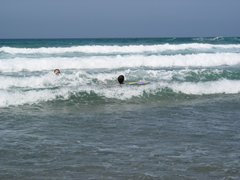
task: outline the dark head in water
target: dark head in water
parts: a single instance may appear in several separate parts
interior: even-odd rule
[[[59,69],[54,69],[54,73],[57,75],[61,75],[59,74],[61,73]]]
[[[121,74],[118,78],[119,85],[120,84],[124,84],[124,76],[122,75]]]

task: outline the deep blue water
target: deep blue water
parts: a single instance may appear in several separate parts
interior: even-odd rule
[[[214,38],[180,38],[136,39],[49,39],[21,40],[0,40],[0,137],[0,179],[240,179],[240,133],[240,110],[240,38],[230,38],[216,37]],[[122,74],[126,79],[125,84],[120,86],[117,81],[117,77]],[[132,86],[127,83],[141,81],[150,82],[146,85]],[[56,68],[61,69],[61,75],[57,76],[52,72]]]

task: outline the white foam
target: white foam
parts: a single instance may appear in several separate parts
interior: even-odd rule
[[[77,71],[79,72],[73,72],[70,74],[63,74],[59,76],[55,76],[53,72],[47,72],[47,73],[43,75],[37,76],[33,74],[33,75],[29,77],[25,77],[5,76],[0,76],[0,90],[16,89],[31,90],[35,90],[42,89],[46,88],[51,89],[62,87],[68,87],[81,86],[85,85],[90,84],[93,78],[99,78],[99,80],[104,80],[103,77],[99,76],[99,77],[88,74],[82,71]],[[104,76],[106,80],[106,78],[108,78],[103,75],[102,76]],[[115,77],[117,76],[116,74]]]
[[[160,91],[165,88],[169,88],[173,90],[174,92],[178,93],[180,92],[186,94],[193,95],[197,95],[220,94],[235,94],[240,93],[240,80],[229,80],[223,79],[223,80],[204,82],[200,82],[196,83],[192,82],[172,83],[174,82],[157,82],[142,86],[122,86],[121,89],[118,85],[109,87],[101,88],[95,86],[81,87],[81,91],[82,90],[86,92],[90,92],[92,91],[99,95],[103,96],[103,97],[119,99],[124,100],[129,99],[133,97],[137,97],[141,96],[145,93],[150,94],[154,94]]]
[[[1,95],[0,103],[0,107],[6,107],[12,105],[33,104],[41,102],[51,101],[55,99],[60,97],[65,100],[69,99],[71,94],[76,94],[79,92],[85,92],[89,93],[93,92],[100,96],[104,98],[111,98],[123,100],[127,100],[132,98],[137,97],[141,98],[144,94],[155,94],[165,88],[171,88],[174,92],[178,93],[182,93],[192,95],[198,95],[221,94],[235,94],[240,93],[240,80],[228,80],[223,80],[215,81],[194,83],[192,82],[184,82],[180,83],[168,82],[162,81],[153,83],[143,86],[128,86],[126,85],[121,87],[118,85],[106,86],[98,85],[72,86],[64,86],[54,90],[48,89],[38,90],[24,91],[20,90],[10,91],[0,90],[0,97]]]
[[[25,92],[17,91],[13,92],[5,91],[0,91],[1,96],[0,103],[0,107],[4,107],[20,105],[27,104],[35,104],[40,102],[49,101],[56,99],[56,97],[61,96],[65,98],[65,100],[68,96],[68,91],[61,91],[44,90],[40,91],[29,91]]]
[[[223,79],[225,80],[213,81],[207,82],[189,83],[191,82],[178,83],[167,85],[176,92],[181,92],[186,94],[199,95],[218,94],[223,94],[221,93],[230,94],[235,94],[240,93],[240,81],[238,80],[229,80]]]
[[[204,72],[203,77],[204,79],[204,74],[209,73],[219,74],[221,76],[224,70],[214,69],[209,70],[203,69],[180,69],[166,70],[162,69],[160,70],[148,70],[138,69],[132,70],[128,69],[124,70],[124,69],[107,72],[103,71],[93,73],[91,72],[80,70],[72,70],[67,73],[63,73],[59,76],[54,75],[53,71],[49,72],[44,72],[40,75],[34,73],[29,76],[8,76],[0,75],[0,90],[9,90],[15,89],[34,90],[48,88],[52,89],[62,87],[74,87],[94,85],[94,86],[99,85],[112,85],[117,83],[117,77],[121,74],[125,74],[125,81],[140,81],[142,80],[154,82],[172,82],[175,80],[180,80],[183,82],[186,78],[188,76],[192,73],[200,74]]]
[[[216,54],[199,54],[187,55],[157,56],[120,56],[108,57],[110,56],[100,57],[80,58],[42,58],[38,59],[22,58],[15,58],[10,60],[4,59],[0,59],[0,71],[5,72],[32,71],[52,70],[56,68],[65,69],[108,69],[127,68],[131,68],[148,67],[152,68],[173,67],[206,67],[221,66],[226,65],[231,66],[240,64],[240,53],[218,53]]]
[[[7,89],[15,87],[18,88],[39,88],[43,88],[47,86],[50,87],[52,86],[53,87],[57,86],[59,83],[58,78],[55,77],[52,72],[52,74],[49,74],[41,76],[22,77],[1,76],[0,77],[0,89]]]
[[[183,50],[194,50],[225,49],[240,49],[240,45],[238,44],[215,45],[213,44],[194,43],[191,43],[187,44],[172,44],[150,45],[127,45],[123,46],[115,45],[85,45],[81,46],[63,47],[52,47],[30,48],[22,48],[6,47],[2,47],[0,48],[0,52],[3,52],[11,54],[53,54],[72,53],[76,52],[81,53],[133,53],[154,52],[172,51]]]

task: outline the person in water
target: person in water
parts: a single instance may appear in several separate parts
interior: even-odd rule
[[[151,83],[147,81],[138,81],[136,82],[127,82],[127,85],[145,85]],[[117,79],[120,85],[124,84],[124,79],[126,78],[122,75],[120,75],[120,77],[119,75]]]
[[[124,84],[124,76],[122,75],[121,74],[118,78],[119,85],[120,84]]]
[[[54,74],[56,75],[60,75],[61,73],[59,69],[54,69]]]

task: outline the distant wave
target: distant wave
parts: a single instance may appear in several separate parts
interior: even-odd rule
[[[85,45],[81,46],[63,47],[55,47],[27,48],[22,48],[6,47],[2,47],[0,48],[0,52],[11,54],[53,54],[72,53],[76,52],[81,53],[98,53],[102,54],[113,53],[144,53],[150,52],[154,53],[166,51],[188,50],[196,51],[199,50],[218,50],[216,49],[225,50],[236,49],[240,50],[240,44],[233,44],[217,45],[213,44],[195,43],[190,43],[188,44],[172,44],[150,45],[129,45],[125,46],[113,45]]]

